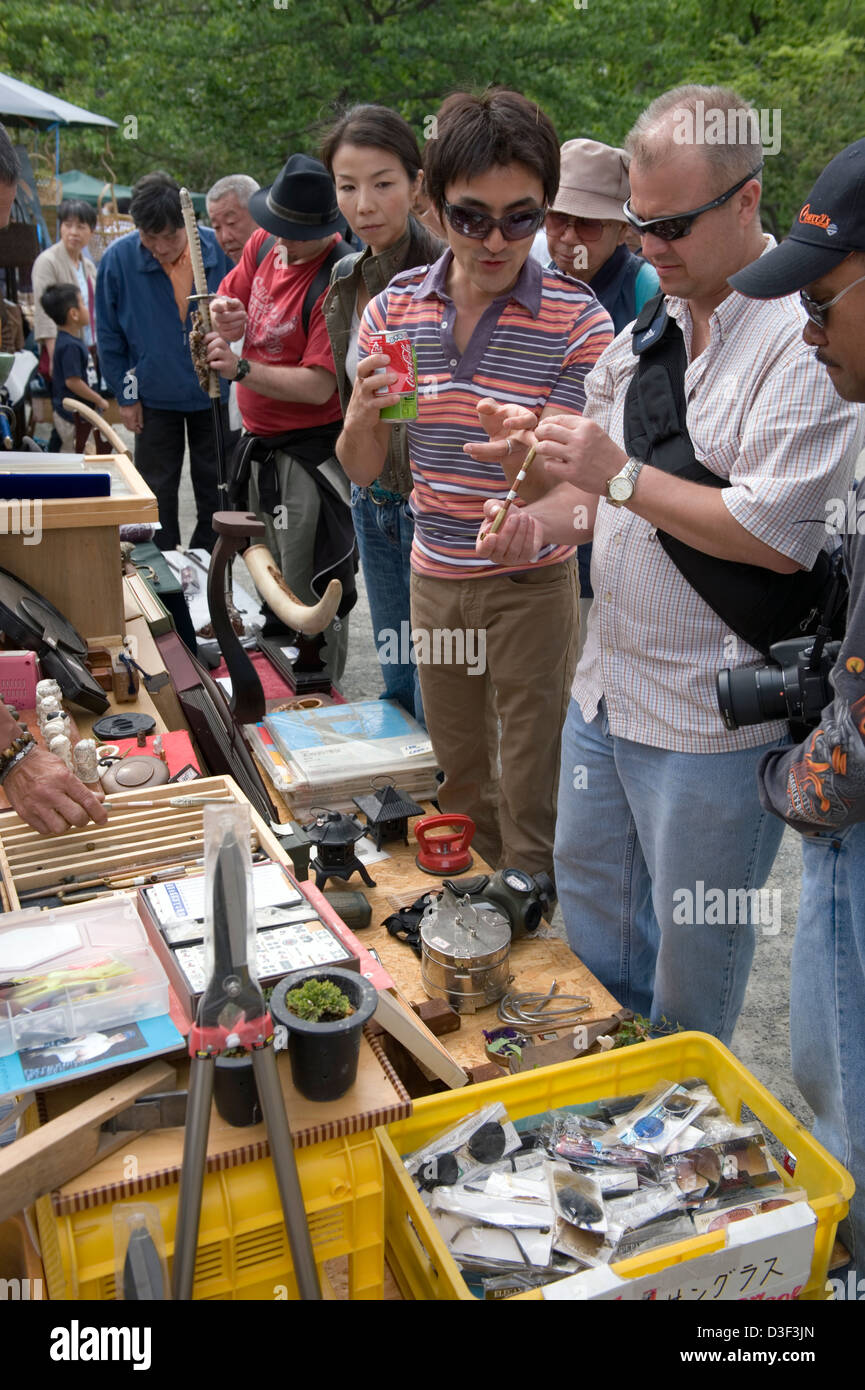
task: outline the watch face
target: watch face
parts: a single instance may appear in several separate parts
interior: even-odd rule
[[[634,490],[634,485],[632,481],[619,475],[615,475],[608,483],[608,494],[611,500],[618,502],[624,502],[630,499]]]

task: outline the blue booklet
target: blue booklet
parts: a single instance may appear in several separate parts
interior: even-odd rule
[[[185,1047],[185,1040],[167,1014],[72,1037],[59,1038],[0,1058],[0,1098],[79,1079],[117,1066],[146,1060]]]

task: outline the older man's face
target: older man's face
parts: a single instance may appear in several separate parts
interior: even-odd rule
[[[248,207],[242,206],[234,192],[229,192],[217,201],[208,204],[208,213],[212,227],[221,248],[235,263],[240,259],[245,245],[252,233],[258,229],[258,225],[249,212]]]
[[[641,238],[643,256],[657,271],[663,293],[690,300],[723,299],[731,291],[726,279],[753,259],[753,247],[750,239],[755,211],[755,185],[749,182],[724,204],[700,215],[692,224],[688,234],[674,241],[666,241],[650,232]],[[631,210],[644,221],[686,213],[718,198],[739,180],[710,163],[703,150],[692,146],[677,146],[671,142],[670,158],[645,168],[633,161],[630,168]]]
[[[4,228],[8,225],[16,193],[17,184],[14,182],[9,184],[0,183],[0,229]]]
[[[854,284],[865,272],[865,253],[850,256],[832,271],[806,287],[806,293],[819,303],[826,303],[852,285],[839,301],[826,311],[824,327],[820,328],[809,319],[803,330],[804,341],[816,349],[816,358],[826,369],[837,393],[845,400],[865,403],[865,281]]]

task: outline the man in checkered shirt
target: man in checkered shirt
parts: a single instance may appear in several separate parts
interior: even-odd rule
[[[685,341],[687,422],[697,459],[730,485],[710,488],[627,458],[622,407],[636,364],[628,328],[605,351],[588,379],[584,416],[536,422],[518,410],[505,425],[535,439],[552,490],[540,501],[512,510],[498,535],[479,538],[479,551],[511,564],[568,535],[594,540],[592,578],[595,600],[563,735],[555,856],[556,882],[571,947],[623,1004],[650,1018],[706,1031],[729,1043],[743,1001],[758,925],[773,933],[781,926],[759,893],[774,860],[783,826],[761,808],[753,775],[763,753],[790,740],[782,720],[727,731],[717,710],[716,671],[760,659],[692,589],[658,542],[658,528],[706,554],[784,574],[812,568],[827,540],[826,500],[845,495],[862,439],[855,408],[839,399],[802,339],[803,311],[795,297],[755,302],[731,290],[726,279],[776,245],[759,222],[761,148],[756,121],[735,119],[747,106],[734,92],[688,86],[660,96],[639,119],[629,137],[632,220],[640,224],[643,255],[657,270],[668,313],[677,321]],[[734,139],[712,144],[702,123],[717,112]]]

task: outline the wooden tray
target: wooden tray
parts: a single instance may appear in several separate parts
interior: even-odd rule
[[[42,836],[12,812],[0,816],[0,868],[11,910],[20,907],[19,892],[51,886],[67,875],[93,877],[137,866],[167,867],[186,856],[203,857],[203,807],[175,808],[167,804],[171,798],[184,795],[208,796],[218,800],[229,796],[240,804],[249,805],[234,780],[224,775],[199,779],[193,783],[164,785],[121,794],[130,804],[109,812],[109,822],[103,826],[92,825],[55,836]],[[291,870],[291,863],[279,842],[253,808],[252,815],[252,846]],[[135,808],[134,801],[167,803]]]

